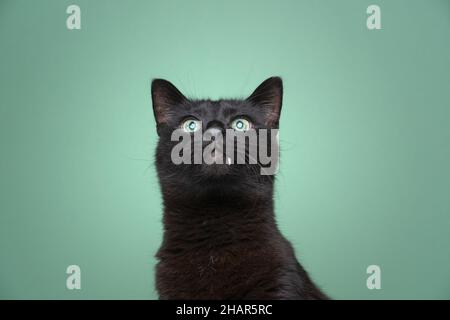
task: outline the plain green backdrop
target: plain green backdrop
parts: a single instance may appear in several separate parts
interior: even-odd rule
[[[325,292],[335,299],[450,298],[450,1],[363,0],[343,1],[265,1],[261,0],[119,1],[56,0],[46,1],[0,0],[0,299],[94,299],[119,298],[154,299],[154,255],[162,238],[161,201],[153,160],[156,136],[150,96],[150,80],[158,76],[170,80],[190,97],[245,97],[268,76],[278,75],[284,78],[285,92],[281,121],[281,166],[276,185],[276,206],[279,226],[295,247],[301,262]],[[81,267],[82,290],[66,290],[66,268],[73,263]],[[370,31],[366,26],[366,9],[371,3],[381,6],[382,29]],[[366,267],[379,264],[382,271],[382,290],[366,289]],[[72,3],[81,6],[81,30],[66,29],[66,7]]]

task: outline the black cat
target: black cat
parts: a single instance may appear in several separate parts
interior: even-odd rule
[[[246,100],[192,100],[187,98],[173,85],[168,81],[157,79],[152,82],[152,100],[159,138],[156,154],[156,165],[162,193],[164,209],[163,219],[164,235],[162,244],[156,256],[159,260],[156,269],[156,287],[161,299],[327,299],[326,295],[317,288],[297,260],[291,245],[281,234],[275,222],[273,199],[274,177],[270,175],[260,175],[261,164],[227,164],[175,164],[171,157],[172,150],[178,142],[171,139],[172,131],[180,128],[192,135],[197,131],[213,130],[226,135],[226,129],[278,129],[279,117],[282,104],[282,80],[276,76],[265,80]]]

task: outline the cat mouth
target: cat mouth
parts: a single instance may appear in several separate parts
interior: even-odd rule
[[[220,151],[216,150],[214,150],[211,154],[206,156],[204,160],[205,164],[208,165],[222,165],[224,164],[230,166],[232,163],[231,157],[228,156]]]
[[[205,157],[204,162],[202,168],[205,174],[212,176],[219,176],[226,175],[230,170],[232,162],[231,158],[225,154],[217,150],[212,152],[209,156]]]

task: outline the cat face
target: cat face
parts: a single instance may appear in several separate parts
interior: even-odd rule
[[[156,156],[156,163],[161,183],[183,184],[187,185],[191,184],[206,183],[236,184],[261,182],[262,178],[259,169],[262,165],[259,157],[248,152],[251,146],[261,148],[260,129],[265,129],[268,134],[264,143],[264,147],[271,144],[271,129],[278,129],[279,118],[282,104],[282,80],[276,76],[266,80],[246,99],[228,99],[215,101],[209,100],[194,100],[186,98],[175,86],[166,80],[156,79],[152,81],[152,95],[153,107],[159,138]],[[235,131],[237,135],[243,132],[255,134],[257,140],[245,139],[246,148],[243,152],[233,147],[233,161],[242,153],[247,163],[230,163],[232,159],[226,155],[231,151],[231,147],[225,144],[226,139]],[[181,151],[182,156],[192,162],[174,163],[174,148],[180,144],[179,137],[186,138],[192,138],[184,145],[191,147]],[[200,151],[204,156],[211,141],[221,142],[219,147],[212,151],[211,157],[218,161],[195,161],[194,153]],[[180,136],[174,141],[174,132],[181,132]],[[205,141],[207,135],[210,139]]]

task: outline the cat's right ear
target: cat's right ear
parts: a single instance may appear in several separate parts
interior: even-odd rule
[[[163,124],[167,123],[174,108],[187,101],[187,98],[170,82],[166,80],[162,79],[154,79],[151,85],[151,89],[153,108],[155,118],[158,128]]]
[[[272,77],[267,79],[257,87],[253,93],[246,100],[257,106],[262,107],[265,112],[266,116],[266,123],[271,127],[277,128],[280,116],[281,109],[282,105],[283,87],[282,79],[279,77]]]

